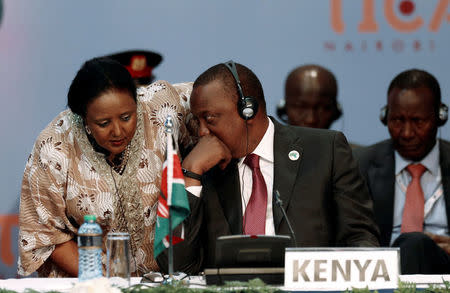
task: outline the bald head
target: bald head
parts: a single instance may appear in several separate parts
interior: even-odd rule
[[[318,128],[329,128],[331,124],[339,115],[336,98],[337,94],[337,81],[333,74],[327,69],[317,65],[307,65],[298,67],[290,72],[286,80],[285,87],[286,112],[288,116],[288,120],[289,124]]]
[[[323,95],[327,95],[335,99],[337,94],[337,84],[336,80],[334,76],[330,71],[323,67],[316,65],[307,65],[298,67],[291,72],[286,79],[285,90],[286,97],[291,96],[294,94],[301,92],[302,93],[320,93]]]

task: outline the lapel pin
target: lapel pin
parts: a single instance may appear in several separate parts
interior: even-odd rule
[[[298,151],[294,150],[292,151],[290,151],[288,155],[290,160],[295,161],[299,159],[300,155]]]

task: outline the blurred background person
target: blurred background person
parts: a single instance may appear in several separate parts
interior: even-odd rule
[[[286,79],[285,86],[285,98],[281,100],[277,106],[277,116],[284,122],[291,125],[315,128],[329,129],[334,121],[338,120],[342,115],[342,109],[340,104],[337,100],[338,88],[337,81],[333,73],[327,69],[318,65],[312,64],[300,66],[291,71]],[[360,146],[353,143],[349,143],[352,148]]]
[[[380,245],[400,247],[402,274],[450,274],[450,239],[449,235],[450,219],[450,142],[436,138],[439,127],[445,124],[448,118],[448,107],[441,102],[441,91],[437,79],[426,71],[414,69],[402,72],[393,79],[389,86],[387,96],[387,106],[382,108],[380,116],[381,122],[388,127],[390,138],[368,147],[356,149],[354,153],[359,160],[361,170],[365,178],[374,202],[375,217],[380,229],[381,238]]]
[[[291,125],[318,128],[329,129],[332,123],[342,115],[341,107],[337,100],[337,96],[338,88],[335,76],[327,69],[318,65],[311,64],[298,67],[289,73],[286,79],[285,86],[285,98],[281,100],[277,108],[277,115],[283,121]]]
[[[154,230],[165,148],[164,122],[168,113],[172,115],[174,123],[174,137],[178,139],[180,147],[187,146],[191,141],[185,126],[190,85],[179,84],[175,87],[163,81],[136,90],[135,84],[129,73],[119,62],[106,58],[96,58],[86,62],[77,73],[68,92],[68,110],[63,111],[41,132],[27,161],[22,183],[19,218],[19,249],[18,274],[26,276],[36,271],[42,277],[76,277],[78,273],[78,254],[76,236],[85,214],[94,214],[103,230],[103,248],[105,248],[106,234],[111,231],[129,232],[130,236],[131,266],[132,275],[140,275],[159,268],[153,256]]]

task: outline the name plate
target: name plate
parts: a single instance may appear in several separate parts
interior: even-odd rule
[[[354,288],[385,289],[390,288],[397,288],[398,284],[399,268],[399,248],[286,248],[285,259],[285,286],[287,289],[302,290],[318,289],[331,290],[344,290]]]

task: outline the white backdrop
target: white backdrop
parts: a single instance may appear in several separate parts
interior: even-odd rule
[[[76,72],[85,60],[93,57],[130,49],[150,49],[163,55],[163,62],[153,71],[157,78],[172,82],[191,81],[208,67],[231,58],[250,67],[261,79],[265,91],[269,115],[275,115],[275,106],[283,94],[284,79],[291,69],[305,63],[317,63],[327,67],[336,74],[339,85],[339,100],[343,107],[344,117],[334,123],[333,128],[344,132],[351,142],[367,145],[388,137],[387,129],[378,121],[379,109],[385,104],[387,87],[391,79],[399,72],[413,67],[428,70],[440,80],[444,102],[450,103],[450,0],[379,0],[302,0],[245,0],[216,1],[212,0],[168,0],[164,1],[142,0],[84,0],[72,1],[50,0],[3,0],[3,17],[0,23],[0,121],[2,144],[0,171],[1,196],[0,213],[0,276],[15,276],[17,249],[17,217],[21,178],[26,159],[38,134],[53,117],[66,107],[67,89]],[[450,129],[448,125],[441,128],[441,138],[450,138]]]

